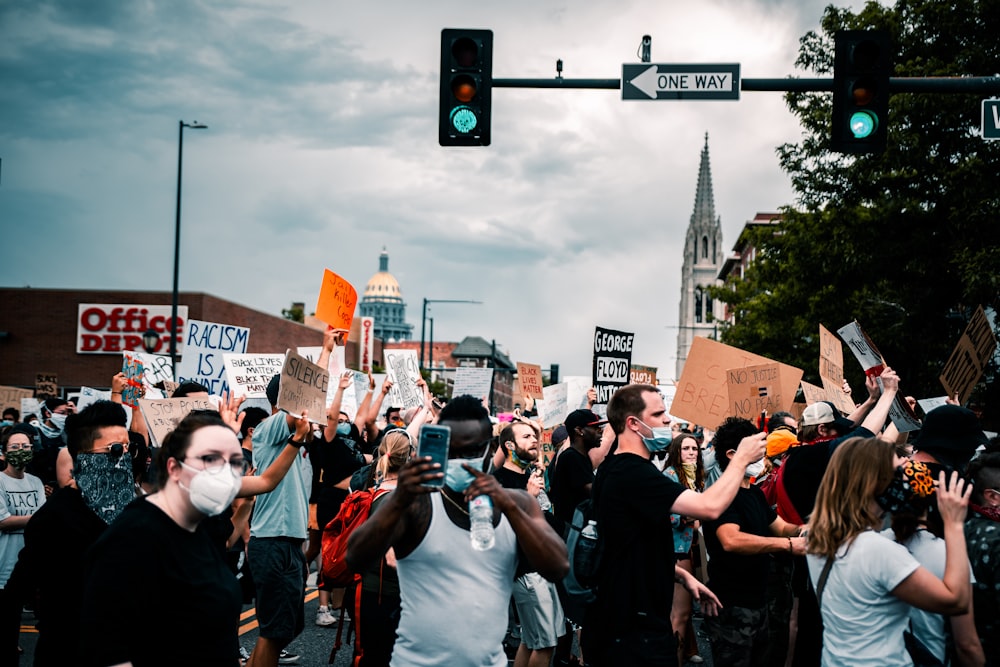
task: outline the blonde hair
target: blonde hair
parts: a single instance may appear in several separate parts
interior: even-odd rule
[[[807,547],[807,552],[832,559],[840,547],[851,543],[858,534],[881,525],[881,514],[873,504],[875,495],[888,486],[894,473],[893,463],[894,445],[878,438],[849,438],[838,447],[831,458],[819,487],[813,512],[810,519]]]
[[[375,479],[380,483],[388,473],[397,472],[409,460],[411,452],[411,442],[409,434],[402,430],[394,430],[386,434],[383,438],[378,451],[379,455],[375,468]]]

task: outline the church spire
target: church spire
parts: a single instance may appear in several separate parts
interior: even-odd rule
[[[702,151],[696,193],[694,208],[691,219],[692,226],[698,223],[706,223],[711,227],[716,221],[710,164],[709,160],[708,133],[705,132],[705,143]]]

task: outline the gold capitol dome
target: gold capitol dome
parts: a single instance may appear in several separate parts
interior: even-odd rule
[[[388,272],[388,254],[384,246],[380,258],[379,271],[372,276],[366,284],[363,294],[363,297],[368,300],[373,300],[390,299],[395,300],[403,298],[401,292],[398,281],[392,274]]]
[[[361,315],[374,318],[374,335],[385,341],[411,340],[413,326],[405,322],[405,313],[406,307],[398,281],[388,270],[388,252],[384,246],[379,258],[379,271],[372,276],[366,284],[360,302]]]

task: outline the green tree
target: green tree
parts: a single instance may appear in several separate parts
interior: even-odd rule
[[[903,391],[918,397],[942,395],[939,374],[976,305],[1000,309],[1000,198],[995,180],[1000,172],[1000,144],[979,138],[981,95],[935,94],[895,94],[890,100],[887,150],[881,155],[846,156],[828,152],[832,101],[831,93],[788,93],[785,100],[803,128],[802,141],[777,149],[781,165],[791,178],[798,202],[783,210],[783,222],[776,228],[758,230],[755,240],[759,253],[743,279],[713,290],[736,314],[736,323],[723,332],[723,341],[803,368],[806,380],[817,380],[818,323],[834,330],[856,318],[903,380]],[[808,32],[801,40],[797,65],[813,75],[833,76],[833,33],[839,29],[884,29],[890,32],[895,77],[986,76],[996,72],[1000,49],[994,33],[1000,22],[1000,1],[899,0],[892,8],[870,2],[857,14],[830,6],[824,11],[820,32]],[[995,427],[1000,401],[995,363],[973,397],[993,409],[986,417]],[[855,360],[845,358],[845,371],[856,388],[861,377]]]
[[[304,323],[304,305],[300,303],[293,303],[289,309],[282,309],[282,317],[286,319],[300,323]]]

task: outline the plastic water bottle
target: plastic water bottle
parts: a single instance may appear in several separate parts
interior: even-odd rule
[[[573,554],[573,570],[577,578],[581,583],[585,580],[591,579],[595,576],[598,566],[597,559],[598,536],[596,520],[589,520],[579,535]]]
[[[485,551],[493,548],[495,541],[495,530],[493,524],[493,507],[491,499],[488,495],[481,495],[469,500],[470,532],[471,547],[477,551]]]

